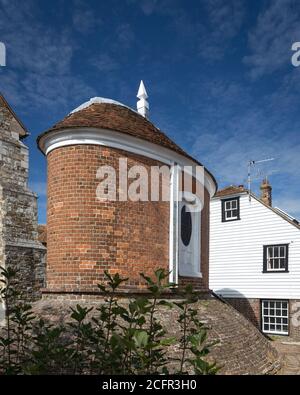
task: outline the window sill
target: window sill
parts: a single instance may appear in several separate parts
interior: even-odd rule
[[[238,218],[234,219],[225,219],[227,220],[223,219],[222,222],[224,223],[229,222],[233,222],[241,220],[241,218]]]
[[[179,270],[179,276],[186,277],[201,278],[203,277],[201,272],[190,272],[192,271],[181,269],[183,270]]]
[[[289,273],[289,271],[287,270],[279,270],[273,271],[263,270],[262,273]]]
[[[270,335],[277,336],[289,336],[289,332],[281,332],[263,331],[262,329],[262,333],[266,334],[270,336]]]

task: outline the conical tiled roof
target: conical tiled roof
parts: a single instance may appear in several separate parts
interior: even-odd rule
[[[37,140],[38,144],[42,137],[52,132],[66,129],[87,128],[96,128],[112,130],[127,134],[134,137],[139,138],[171,150],[188,158],[200,165],[203,165],[188,154],[168,137],[168,136],[147,119],[128,107],[116,102],[102,100],[102,102],[100,97],[98,101],[91,101],[86,103],[73,111],[67,116],[52,127],[40,135]],[[208,172],[214,181],[216,183],[212,174]]]

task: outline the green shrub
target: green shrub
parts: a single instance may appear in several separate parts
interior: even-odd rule
[[[0,332],[0,374],[151,374],[185,374],[214,375],[219,369],[215,363],[208,362],[206,358],[214,343],[207,341],[207,329],[199,319],[197,310],[194,306],[198,298],[191,288],[187,286],[183,300],[173,302],[162,299],[163,291],[172,286],[167,282],[168,274],[164,269],[155,270],[154,280],[141,273],[151,297],[139,297],[129,301],[126,305],[118,300],[116,292],[121,284],[127,280],[117,274],[111,275],[105,271],[106,285],[97,285],[105,298],[98,308],[89,308],[78,305],[71,309],[69,318],[65,324],[51,324],[35,316],[30,305],[22,302],[22,296],[17,292],[16,273],[13,269],[0,268],[1,281],[0,296],[5,306],[5,325]],[[165,329],[159,320],[157,312],[161,309],[176,309],[180,312],[177,321],[180,332],[180,338],[168,337]],[[170,348],[178,343],[180,347],[174,358]]]

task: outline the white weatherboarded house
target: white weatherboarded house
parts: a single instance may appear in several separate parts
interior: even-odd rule
[[[261,186],[262,194],[261,199],[255,196],[242,186],[237,187],[231,186],[218,192],[211,203],[210,268],[210,288],[229,302],[247,317],[265,333],[272,334],[290,335],[296,338],[300,336],[300,225],[296,220],[278,208],[273,208],[271,195],[272,189],[268,182],[264,181]]]

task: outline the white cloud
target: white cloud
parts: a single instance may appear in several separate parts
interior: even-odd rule
[[[88,7],[87,3],[81,0],[77,0],[73,2],[74,11],[73,9],[73,24],[75,29],[80,33],[85,35],[93,32],[95,28],[103,23],[101,17],[95,13],[95,11]]]
[[[28,1],[20,3],[15,1],[0,0],[0,20],[7,22],[0,26],[0,33],[8,48],[7,67],[0,69],[0,88],[11,103],[24,112],[44,111],[48,113],[50,108],[53,115],[58,111],[68,111],[74,100],[85,100],[95,94],[94,88],[88,85],[81,76],[74,75],[72,68],[72,63],[77,47],[77,43],[73,41],[72,31],[68,27],[46,26],[41,22],[42,4],[39,8],[36,2]]]
[[[227,50],[231,40],[236,36],[240,29],[244,20],[245,10],[245,3],[241,0],[208,0],[204,2],[207,13],[207,18],[208,26],[204,27],[199,42],[199,52],[202,57],[212,61],[217,60],[222,58]]]
[[[258,16],[256,26],[250,32],[248,36],[248,43],[250,54],[244,57],[244,62],[250,69],[250,76],[254,79],[258,78],[266,74],[270,74],[281,69],[286,66],[292,67],[291,62],[291,58],[292,54],[291,50],[292,42],[299,41],[300,31],[299,19],[300,15],[299,2],[296,0],[272,0],[267,3],[268,5]]]
[[[293,92],[288,87],[297,75],[285,80],[270,94],[258,98],[254,96],[250,86],[246,88],[242,83],[218,80],[209,82],[196,86],[196,90],[207,93],[190,110],[193,115],[190,122],[191,134],[186,134],[186,138],[193,146],[192,154],[207,166],[216,177],[221,187],[231,184],[245,184],[247,180],[247,161],[252,160],[257,160],[274,157],[276,160],[260,166],[254,171],[255,175],[258,169],[262,170],[253,184],[255,192],[259,193],[259,184],[264,174],[269,174],[273,170],[277,171],[269,176],[274,188],[274,198],[282,209],[291,211],[293,215],[300,217],[300,205],[296,206],[299,194],[300,174],[300,141],[299,137],[300,123],[296,108],[290,107],[286,103],[292,102]],[[293,200],[294,206],[290,205]]]
[[[115,60],[112,56],[108,54],[103,53],[97,56],[96,56],[91,60],[91,64],[96,67],[99,71],[104,72],[110,72],[118,69],[120,66],[119,62]]]

